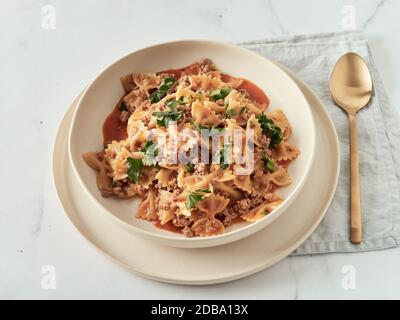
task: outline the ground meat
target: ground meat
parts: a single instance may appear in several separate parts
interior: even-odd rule
[[[247,98],[250,98],[249,92],[245,89],[239,89],[239,92]]]
[[[126,186],[127,182],[123,180],[118,180],[120,181],[115,181],[113,182],[113,186],[112,190],[113,194],[119,198],[123,199],[127,198],[127,197],[124,191],[124,186]]]
[[[264,135],[262,135],[258,138],[260,139],[260,143],[266,148],[269,146],[270,142],[270,138],[269,138]]]
[[[232,221],[238,216],[246,213],[252,209],[260,205],[266,201],[271,201],[271,194],[273,197],[273,194],[269,193],[264,196],[260,195],[250,195],[236,202],[233,206],[225,208],[219,215],[220,219],[226,227],[227,226],[231,225]]]
[[[183,72],[181,76],[182,77],[180,77],[178,82],[180,83],[178,84],[183,84],[187,86],[191,85],[190,84],[190,80],[189,76],[184,74]]]
[[[121,83],[125,91],[125,93],[129,93],[135,89],[136,87],[136,85],[133,79],[133,78],[132,74],[128,74],[128,75],[121,77]]]
[[[120,121],[123,123],[127,122],[129,118],[130,114],[128,111],[122,111],[120,114]]]
[[[189,122],[193,119],[191,111],[191,105],[189,104],[183,104],[185,105],[180,105],[179,108],[180,111],[183,111],[184,115],[184,118],[179,122],[183,124]]]
[[[179,110],[187,112],[191,112],[191,105],[190,103],[187,103],[179,105]]]
[[[196,209],[195,209],[191,212],[190,221],[193,222],[194,222],[198,220],[207,216],[208,215],[204,212],[200,210]]]
[[[137,185],[136,188],[136,192],[138,196],[144,197],[147,193],[148,190],[143,186],[139,185]]]
[[[238,215],[238,213],[234,207],[227,207],[229,208],[225,208],[219,215],[220,219],[224,225],[225,226],[229,226],[232,224],[232,220],[236,218]]]
[[[137,195],[143,197],[147,192],[147,191],[143,186],[129,183],[125,178],[124,180],[114,181],[113,183],[112,190],[112,194],[117,197],[121,199],[128,199],[135,195]]]
[[[105,155],[105,151],[104,150],[99,152],[96,154],[97,159],[100,161],[101,161],[103,160]]]
[[[184,227],[181,232],[182,232],[185,237],[193,237],[194,235],[194,234],[191,228],[189,227]]]
[[[180,194],[181,194],[181,190],[179,188],[175,188],[177,189],[173,190],[172,197],[172,201],[175,201]]]
[[[256,195],[249,195],[249,196],[238,201],[236,203],[232,208],[240,215],[244,214],[250,210],[262,204],[265,200],[263,196],[258,194]]]
[[[113,188],[111,187],[102,187],[100,190],[102,196],[106,198],[107,198],[113,195],[114,194],[113,192]]]
[[[260,178],[262,177],[264,173],[263,170],[259,169],[257,169],[254,174],[254,175],[256,178]]]
[[[113,194],[119,198],[124,199],[126,198],[126,196],[122,188],[118,186],[119,187],[113,187],[112,192],[113,190]]]
[[[194,174],[197,175],[207,175],[209,173],[209,169],[207,165],[203,163],[199,163],[194,165]]]
[[[265,201],[270,202],[272,202],[278,199],[278,198],[274,193],[270,192],[268,194],[267,192],[264,196]]]
[[[171,179],[168,183],[167,189],[172,190],[174,191],[178,189],[178,182],[177,177],[175,177]]]
[[[200,61],[200,67],[202,71],[206,73],[211,71],[215,70],[215,65],[210,59],[204,58]]]
[[[250,198],[245,198],[241,200],[240,200],[234,205],[235,209],[237,209],[239,214],[243,214],[247,212],[251,209],[251,202]]]
[[[259,146],[255,146],[255,154],[260,155],[269,154],[266,152],[266,148],[264,147]]]
[[[224,106],[224,100],[222,99],[220,99],[216,101],[217,104],[221,106]]]
[[[176,226],[181,228],[188,227],[190,224],[191,223],[188,218],[184,217],[177,217],[173,220],[173,224]]]

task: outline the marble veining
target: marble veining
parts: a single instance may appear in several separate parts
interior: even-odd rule
[[[51,154],[58,125],[70,102],[95,75],[114,60],[129,52],[154,43],[178,39],[200,38],[236,42],[289,34],[313,33],[343,30],[343,6],[353,6],[357,27],[365,28],[376,61],[392,104],[400,108],[399,75],[393,71],[400,69],[400,44],[396,40],[400,31],[400,25],[397,14],[400,10],[400,2],[393,0],[333,0],[329,1],[309,0],[221,0],[190,1],[178,0],[165,1],[89,0],[77,2],[54,0],[38,1],[32,0],[0,1],[0,39],[2,43],[0,71],[2,78],[0,89],[0,165],[2,204],[0,211],[0,299],[33,298],[121,298],[125,299],[168,298],[250,299],[367,298],[399,298],[400,274],[397,269],[400,262],[400,249],[354,254],[338,254],[289,257],[264,271],[250,277],[221,285],[201,287],[187,287],[163,284],[141,278],[122,269],[104,257],[84,241],[65,216],[53,186],[51,171]],[[55,10],[55,22],[43,20],[47,10]]]
[[[362,29],[366,29],[373,21],[378,14],[379,10],[383,7],[388,0],[380,0],[377,4],[371,15],[369,16],[363,24],[362,27]]]

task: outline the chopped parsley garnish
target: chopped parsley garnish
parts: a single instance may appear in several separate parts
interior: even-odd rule
[[[229,164],[225,162],[225,150],[222,148],[219,153],[219,161],[218,161],[221,168],[224,169],[228,168],[229,166]]]
[[[190,122],[194,130],[199,131],[207,129],[208,131],[210,128],[211,127],[204,126],[197,123],[192,120],[190,121],[192,122]]]
[[[191,162],[190,161],[187,165],[187,172],[189,173],[193,173],[194,171],[194,164]]]
[[[144,146],[139,150],[142,152],[147,152],[147,151],[150,147],[154,145],[153,141],[150,140],[146,142]]]
[[[205,94],[204,90],[203,89],[199,89],[196,93],[196,97],[201,99],[204,98]]]
[[[143,164],[142,159],[137,159],[130,157],[128,157],[127,160],[128,168],[127,172],[129,180],[132,182],[137,182],[139,181],[143,166]]]
[[[276,163],[268,156],[264,154],[262,158],[262,159],[264,162],[264,166],[267,170],[271,172],[275,171],[276,167]]]
[[[142,160],[143,165],[148,166],[155,166],[157,163],[156,158],[158,154],[157,144],[154,144],[153,141],[147,141],[146,143],[140,151],[144,153]]]
[[[210,127],[201,125],[193,121],[190,122],[194,130],[201,132],[203,130],[208,130],[208,136],[213,136],[221,133],[225,128],[223,127],[213,127],[215,126]]]
[[[174,100],[171,102],[167,103],[167,108],[168,106],[169,110],[160,112],[153,112],[155,113],[151,114],[157,118],[157,125],[160,127],[164,127],[168,128],[169,122],[174,121],[179,122],[183,117],[183,111],[181,111],[177,109],[177,105],[181,103],[177,102],[180,100]]]
[[[170,77],[166,78],[165,78],[163,82],[159,88],[150,95],[151,104],[152,103],[156,103],[163,99],[171,88],[173,84],[174,84],[176,80],[174,78]]]
[[[195,191],[194,191],[189,194],[188,201],[186,202],[186,206],[188,210],[195,208],[197,203],[198,202],[202,200],[203,200],[204,196],[203,194],[206,193],[210,193],[212,192],[208,189],[199,189]]]
[[[210,94],[211,98],[215,101],[217,101],[221,99],[224,99],[230,93],[232,89],[230,88],[221,88],[213,90]]]
[[[259,122],[262,129],[263,134],[270,138],[270,142],[269,147],[270,149],[274,149],[283,139],[282,131],[281,130],[279,126],[278,126],[270,119],[263,113],[261,115],[257,117],[258,121]]]
[[[180,105],[184,104],[183,97],[184,99],[183,95],[180,99],[176,100],[169,100],[166,105],[167,107],[171,108],[175,108],[179,105]]]
[[[119,110],[122,112],[123,111],[128,111],[128,109],[124,101],[122,100],[119,106]]]
[[[225,109],[225,117],[226,119],[230,119],[234,116],[236,115],[236,114],[235,110],[227,107]]]

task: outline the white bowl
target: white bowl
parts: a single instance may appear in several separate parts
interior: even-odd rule
[[[196,248],[220,245],[241,239],[258,231],[278,218],[293,201],[301,189],[308,175],[313,160],[315,143],[315,128],[310,106],[298,87],[284,71],[271,61],[253,52],[231,44],[209,41],[178,41],[152,46],[132,53],[117,61],[100,74],[86,89],[81,96],[73,117],[69,138],[69,155],[74,170],[88,197],[108,211],[111,223],[118,223],[129,231],[162,244],[177,247]],[[123,89],[120,83],[120,77],[132,72],[152,72],[185,66],[204,57],[210,58],[216,64],[217,68],[225,73],[235,76],[246,78],[260,86],[267,94],[270,99],[270,109],[282,108],[293,128],[293,133],[289,141],[301,150],[301,154],[288,168],[293,181],[289,187],[279,189],[277,193],[285,199],[281,206],[262,219],[256,222],[235,224],[227,229],[226,233],[216,236],[187,238],[182,235],[157,228],[152,223],[135,218],[135,212],[139,202],[137,199],[129,200],[121,200],[102,197],[96,185],[96,172],[88,167],[82,158],[82,154],[89,151],[100,151],[103,146],[102,124],[123,94]]]

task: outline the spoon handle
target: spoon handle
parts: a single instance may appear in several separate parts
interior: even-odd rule
[[[350,192],[351,202],[350,219],[350,223],[351,227],[350,232],[351,233],[350,238],[351,242],[355,244],[360,244],[362,241],[362,233],[361,214],[360,191],[359,165],[358,141],[357,137],[356,114],[349,114],[350,132],[350,185],[351,183]]]

